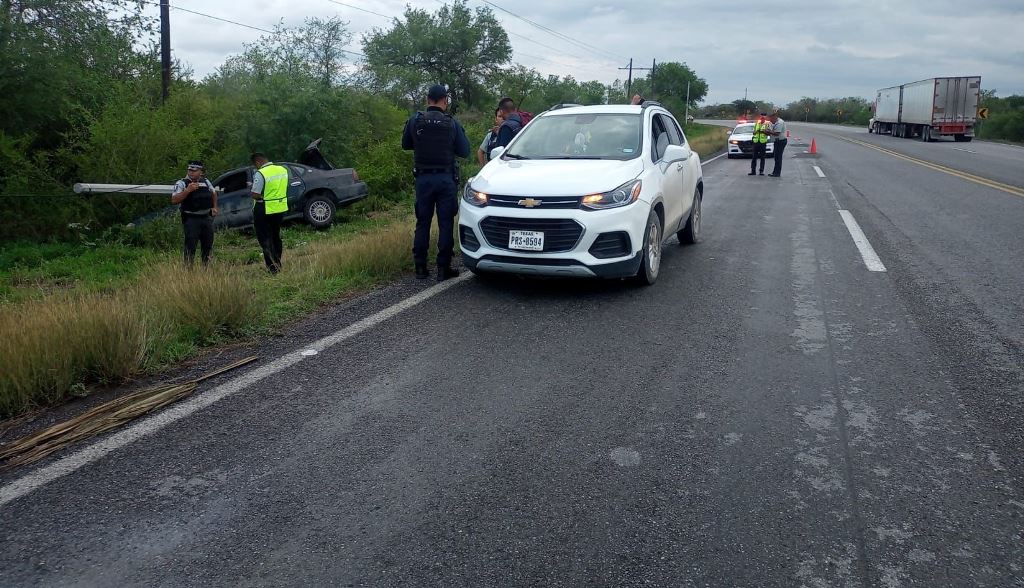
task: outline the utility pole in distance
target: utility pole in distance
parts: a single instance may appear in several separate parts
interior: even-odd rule
[[[161,46],[162,86],[162,97],[163,101],[167,100],[169,96],[169,89],[171,77],[171,59],[170,36],[169,9],[169,0],[160,0]]]
[[[634,67],[633,64],[633,59],[631,58],[627,67],[620,67],[619,70],[629,70],[626,95],[627,100],[632,99],[632,93],[631,89],[632,83],[632,75],[634,70],[643,71],[652,71],[652,98],[653,96],[654,87],[653,80],[653,73],[656,62],[652,62],[652,68]]]

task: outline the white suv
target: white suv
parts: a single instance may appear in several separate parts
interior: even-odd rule
[[[616,278],[635,276],[647,285],[656,282],[660,268],[662,245],[670,233],[677,233],[680,243],[696,243],[700,237],[703,182],[700,157],[691,150],[676,119],[659,104],[648,102],[641,106],[610,105],[555,108],[535,117],[505,149],[495,148],[490,162],[468,182],[461,202],[459,228],[464,264],[474,273],[505,272],[536,275]]]

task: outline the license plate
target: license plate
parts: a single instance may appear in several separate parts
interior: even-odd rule
[[[514,249],[536,251],[543,251],[544,239],[544,232],[531,231],[511,230],[509,234],[509,248]]]

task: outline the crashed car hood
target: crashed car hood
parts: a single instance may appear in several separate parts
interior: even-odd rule
[[[628,161],[608,160],[513,160],[498,159],[488,163],[472,181],[473,189],[491,194],[510,195],[553,196],[582,195],[610,191],[637,177],[643,170],[643,164],[639,157]]]

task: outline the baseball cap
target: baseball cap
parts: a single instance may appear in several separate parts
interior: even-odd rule
[[[190,160],[187,165],[187,168],[189,171],[200,170],[204,169],[204,163],[200,160]]]
[[[429,88],[427,96],[429,100],[436,102],[444,98],[448,95],[448,90],[444,85],[436,84]]]

